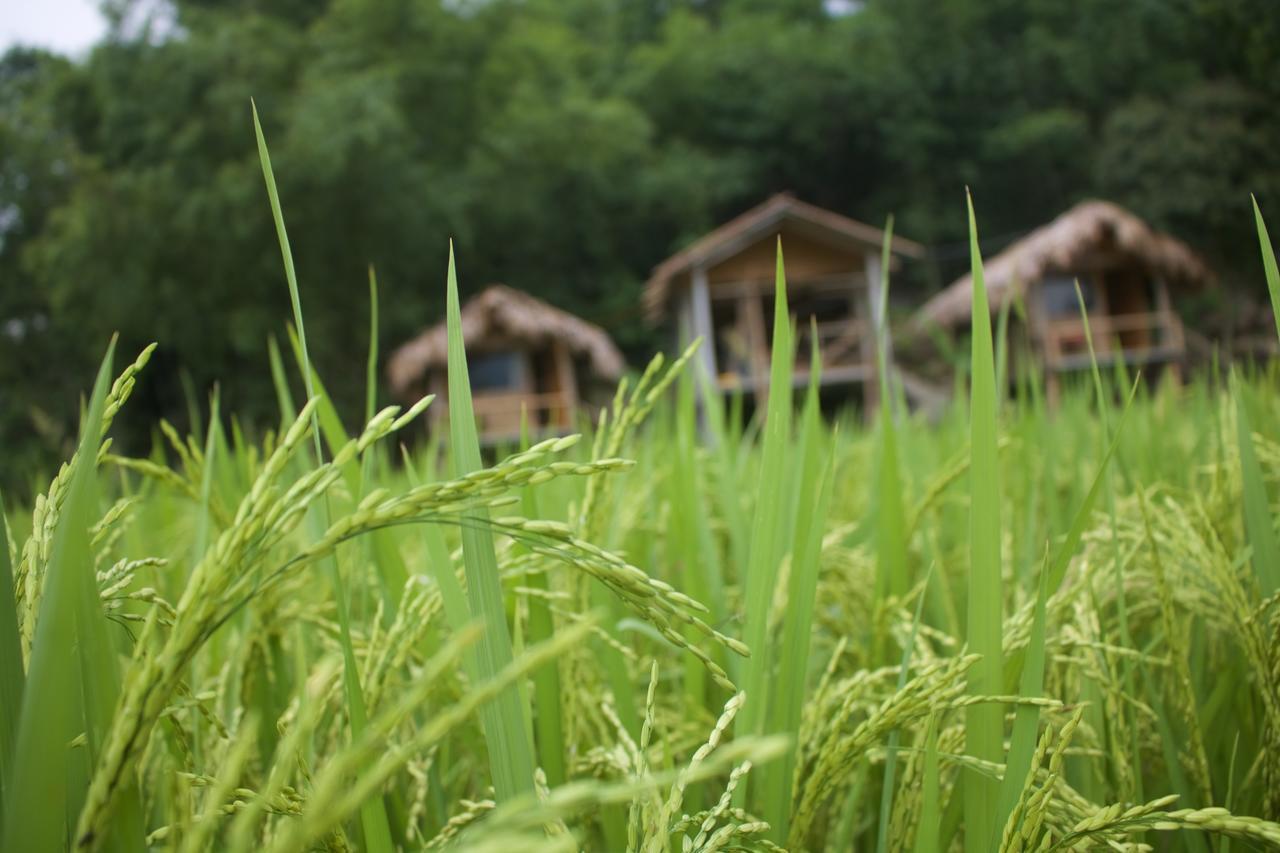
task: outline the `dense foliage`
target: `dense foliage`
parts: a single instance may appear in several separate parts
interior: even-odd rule
[[[8,449],[0,478],[29,493],[28,476],[69,450],[79,399],[70,379],[91,370],[105,336],[117,329],[126,348],[161,339],[136,407],[144,422],[161,415],[189,424],[188,403],[222,378],[228,403],[249,423],[261,425],[272,406],[270,387],[258,370],[284,305],[249,134],[249,99],[255,96],[276,146],[316,336],[316,354],[344,417],[354,423],[363,368],[349,346],[353,327],[363,327],[366,265],[377,265],[391,309],[383,313],[383,339],[394,344],[441,315],[434,275],[453,236],[466,283],[506,280],[607,326],[640,363],[656,339],[635,321],[638,289],[649,268],[686,240],[779,189],[875,223],[895,211],[901,232],[937,249],[907,274],[924,290],[944,283],[965,267],[964,223],[955,203],[966,183],[983,199],[989,250],[1087,194],[1106,194],[1188,239],[1241,288],[1257,297],[1256,276],[1238,277],[1249,190],[1266,202],[1280,187],[1275,46],[1280,42],[1280,6],[1268,0],[1185,0],[1121,3],[1110,0],[884,0],[824,4],[819,0],[186,0],[159,3],[108,2],[119,23],[110,38],[79,63],[16,48],[0,61],[0,431]],[[139,447],[136,427],[119,438]]]

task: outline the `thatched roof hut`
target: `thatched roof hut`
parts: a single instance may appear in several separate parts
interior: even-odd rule
[[[1083,273],[1105,265],[1127,264],[1141,268],[1149,275],[1171,285],[1201,286],[1213,282],[1215,277],[1193,250],[1172,236],[1155,230],[1135,215],[1111,202],[1091,199],[1078,204],[984,262],[984,278],[992,311],[998,310],[1005,301],[1023,293],[1027,287],[1054,273]],[[967,273],[927,302],[917,314],[917,324],[948,328],[969,323],[972,298],[972,279]]]
[[[870,411],[878,397],[875,361],[879,306],[880,268],[884,231],[784,194],[772,197],[707,234],[656,266],[643,292],[643,307],[649,322],[668,320],[680,349],[699,337],[704,343],[697,355],[700,370],[721,390],[765,394],[770,380],[768,371],[778,240],[784,250],[789,305],[798,336],[792,384],[808,382],[810,353],[816,348],[822,364],[821,385],[829,400],[862,400]],[[924,248],[910,240],[895,236],[890,245],[890,263],[896,267],[903,257],[919,257]]]
[[[460,312],[464,343],[467,349],[473,408],[482,443],[493,444],[518,438],[526,425],[534,434],[561,434],[576,427],[580,409],[593,398],[592,391],[616,381],[626,368],[623,356],[603,329],[520,291],[501,285],[492,285],[463,305]],[[388,360],[387,373],[392,390],[403,398],[430,391],[441,398],[428,415],[434,425],[447,411],[447,328],[443,321],[397,349]]]
[[[1084,201],[1010,246],[983,264],[990,308],[994,312],[1016,297],[1022,298],[1031,349],[1025,353],[1043,368],[1050,401],[1058,397],[1061,375],[1089,367],[1095,358],[1102,364],[1118,360],[1179,376],[1187,357],[1185,328],[1173,306],[1172,293],[1213,283],[1215,277],[1193,250],[1172,236],[1154,230],[1135,215],[1108,201]],[[917,329],[963,327],[971,322],[972,279],[966,274],[925,304],[913,320]],[[1079,305],[1082,298],[1087,316],[1087,327]]]
[[[880,229],[802,201],[789,193],[777,193],[764,202],[711,231],[655,267],[644,288],[643,302],[646,318],[651,322],[660,321],[664,316],[678,280],[693,270],[714,268],[761,240],[770,240],[781,233],[823,246],[867,251],[878,257],[884,235]],[[924,251],[921,245],[908,239],[894,236],[891,246],[895,265],[899,256],[921,257]]]
[[[464,304],[460,312],[464,342],[469,352],[515,345],[523,349],[536,350],[550,346],[554,341],[562,341],[574,356],[584,358],[592,374],[599,378],[612,381],[618,379],[625,369],[625,359],[608,334],[597,326],[525,293],[501,284],[493,284]],[[445,368],[447,361],[447,330],[443,321],[426,330],[394,351],[388,360],[387,373],[392,391],[399,395],[406,394],[432,370]]]

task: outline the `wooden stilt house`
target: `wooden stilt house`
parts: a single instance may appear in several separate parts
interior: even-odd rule
[[[625,369],[624,358],[607,333],[599,327],[522,292],[502,285],[492,285],[461,307],[461,325],[467,353],[474,409],[482,443],[491,444],[519,438],[522,412],[526,412],[534,435],[548,435],[570,432],[578,426],[577,413],[602,390],[610,389]],[[429,392],[437,395],[439,401],[427,409],[433,426],[447,415],[447,331],[443,321],[393,351],[386,370],[392,391],[401,397],[413,398]]]
[[[702,237],[655,268],[643,295],[645,313],[651,322],[671,321],[681,348],[699,336],[705,341],[700,351],[701,365],[721,390],[740,389],[750,394],[767,390],[777,239],[781,237],[785,261],[789,303],[797,330],[795,385],[808,380],[813,317],[822,361],[821,379],[824,389],[862,385],[868,404],[876,400],[875,334],[883,231],[781,193]],[[896,236],[891,244],[893,262],[923,254],[921,245]]]
[[[1089,328],[1099,362],[1107,365],[1122,357],[1127,364],[1162,366],[1177,374],[1186,358],[1184,327],[1171,302],[1178,291],[1210,285],[1215,276],[1189,247],[1170,235],[1156,231],[1138,217],[1113,203],[1095,200],[1083,202],[1014,243],[983,265],[991,310],[996,313],[1006,301],[1022,298],[1034,356],[1043,366],[1049,395],[1055,398],[1063,374],[1091,364],[1076,289],[1077,280],[1088,312]],[[913,325],[955,330],[971,323],[972,279],[966,274],[926,303],[919,311]]]

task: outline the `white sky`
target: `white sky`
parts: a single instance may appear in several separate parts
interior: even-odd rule
[[[0,0],[0,52],[17,43],[38,46],[72,55],[81,55],[105,33],[106,24],[98,8],[98,0]]]

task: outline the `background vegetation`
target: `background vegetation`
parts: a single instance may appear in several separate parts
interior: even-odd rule
[[[1266,203],[1280,191],[1276,67],[1280,6],[1268,0],[1079,0],[881,0],[825,6],[816,0],[174,0],[163,26],[143,27],[130,0],[107,3],[123,24],[81,63],[21,49],[0,58],[0,438],[5,446],[0,481],[31,494],[29,476],[71,450],[81,379],[94,368],[108,334],[119,329],[124,352],[159,339],[132,424],[150,424],[160,415],[189,424],[183,382],[201,400],[215,379],[229,380],[225,402],[250,424],[264,422],[274,403],[261,364],[286,305],[250,134],[248,99],[256,96],[272,138],[309,300],[316,359],[349,423],[360,409],[363,363],[349,343],[366,318],[365,270],[376,263],[387,300],[381,339],[394,344],[442,314],[438,276],[450,235],[458,247],[464,290],[500,279],[606,325],[640,364],[658,340],[635,322],[637,292],[650,267],[689,238],[779,189],[877,224],[894,211],[901,232],[936,249],[897,290],[930,290],[963,270],[968,260],[958,193],[968,183],[983,202],[987,252],[1085,195],[1108,195],[1202,249],[1244,300],[1221,300],[1220,309],[1250,318],[1261,296],[1248,239],[1248,190]],[[123,424],[119,442],[140,447],[139,427]]]

